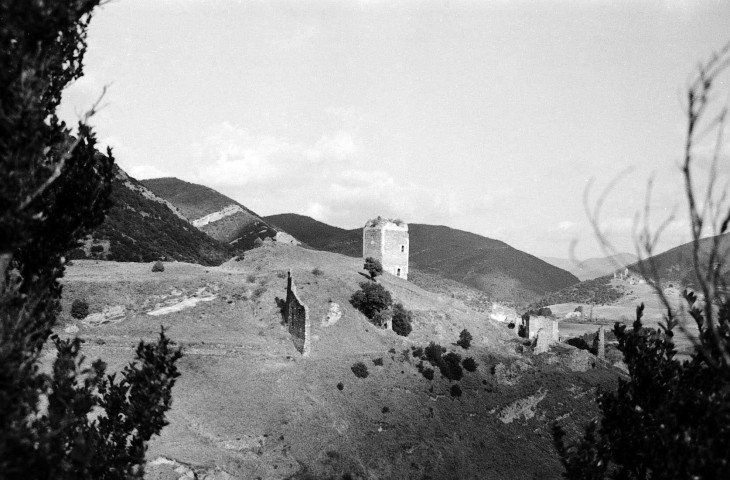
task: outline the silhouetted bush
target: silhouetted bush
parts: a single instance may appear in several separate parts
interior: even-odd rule
[[[158,261],[157,261],[153,264],[152,268],[152,272],[163,272],[164,270],[164,265],[162,262]]]
[[[381,311],[376,312],[371,320],[374,325],[381,327],[386,327],[392,319],[392,312],[389,308]]]
[[[362,282],[360,285],[361,289],[355,292],[350,299],[352,306],[362,312],[368,318],[372,320],[376,313],[380,312],[389,308],[393,303],[391,295],[382,285],[372,282]]]
[[[460,397],[462,394],[462,390],[458,384],[455,384],[451,386],[450,393],[452,397]]]
[[[385,406],[381,410],[383,414],[388,413],[389,411],[389,407]]]
[[[590,345],[581,337],[575,337],[567,340],[564,342],[569,345],[573,346],[582,350],[590,351],[591,349]]]
[[[422,347],[418,347],[414,346],[412,348],[412,353],[413,357],[418,358],[419,358],[423,357],[424,351]]]
[[[324,273],[320,268],[316,267],[311,271],[312,274],[316,276],[320,276]]]
[[[392,323],[392,328],[395,333],[402,336],[408,336],[412,330],[412,313],[410,310],[406,310],[401,303],[397,303],[393,306]]]
[[[478,365],[472,357],[468,357],[463,360],[462,364],[463,368],[469,372],[473,372],[476,371]]]
[[[102,245],[92,245],[90,249],[91,253],[96,254],[98,254],[104,252],[104,246]]]
[[[379,358],[373,359],[373,364],[377,366],[383,366],[383,358],[381,357]]]
[[[430,342],[428,346],[425,348],[424,352],[426,360],[430,362],[434,366],[438,366],[442,361],[442,355],[445,351],[445,348],[438,344],[434,342]]]
[[[421,369],[421,372],[424,377],[429,380],[433,380],[434,376],[434,372],[435,373],[433,369],[428,367],[426,367]]]
[[[450,352],[442,357],[442,361],[439,365],[440,373],[449,380],[460,380],[463,376],[463,370],[460,364],[461,362],[461,356],[454,352]]]
[[[467,329],[463,329],[460,333],[460,335],[459,340],[455,343],[465,349],[469,349],[471,345],[471,342],[473,339],[472,335],[468,331]]]
[[[351,369],[355,376],[359,378],[364,378],[368,377],[369,373],[367,367],[364,363],[360,362],[357,362],[351,366]]]
[[[344,386],[342,382],[339,382],[337,385],[338,390],[342,391],[344,388]]]
[[[87,302],[81,299],[75,299],[72,303],[71,309],[71,313],[72,317],[78,319],[82,319],[88,316],[89,311],[89,307]]]

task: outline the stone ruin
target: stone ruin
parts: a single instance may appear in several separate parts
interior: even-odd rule
[[[558,320],[552,318],[541,316],[530,316],[525,319],[525,326],[527,334],[527,339],[535,339],[535,354],[543,353],[548,351],[550,345],[559,341],[559,333]]]
[[[305,357],[309,355],[310,351],[310,337],[311,325],[307,307],[299,298],[290,272],[288,272],[287,287],[287,293],[284,308],[283,316],[293,340],[295,348]]]
[[[409,265],[409,238],[408,225],[400,220],[392,220],[378,217],[367,222],[363,229],[363,258],[372,257],[381,262],[383,270],[393,275],[407,280]]]

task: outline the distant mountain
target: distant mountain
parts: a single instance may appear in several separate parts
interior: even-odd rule
[[[661,281],[674,282],[683,286],[696,287],[698,282],[694,271],[693,254],[693,242],[689,242],[653,256],[648,259],[632,264],[627,267],[630,271],[640,274],[644,271],[650,272],[655,270]],[[730,251],[730,233],[721,236],[704,238],[699,241],[699,252],[700,265],[707,265],[710,250],[715,239],[719,240],[721,253],[716,260],[712,268],[718,268],[725,281],[730,283],[730,263],[727,258]]]
[[[156,195],[168,201],[177,207],[190,221],[197,228],[218,240],[245,250],[253,248],[256,239],[275,238],[278,232],[263,220],[260,216],[234,200],[208,187],[183,181],[176,178],[158,178],[140,181],[141,183]]]
[[[146,262],[162,259],[182,261],[207,265],[217,265],[231,258],[235,253],[231,247],[215,240],[191,225],[181,211],[165,200],[156,196],[139,182],[117,167],[111,196],[113,204],[104,222],[86,239],[81,247],[69,252],[70,259],[93,258],[121,261]]]
[[[410,268],[440,275],[478,289],[494,300],[506,300],[514,302],[525,302],[530,301],[548,292],[561,289],[578,282],[578,278],[569,273],[524,252],[517,250],[503,242],[467,232],[446,227],[420,224],[409,224],[410,242]],[[362,229],[347,230],[331,226],[302,215],[290,214],[263,217],[266,221],[283,229],[314,248],[357,257],[362,256]]]
[[[620,253],[609,257],[592,258],[582,261],[550,257],[541,257],[541,259],[548,263],[571,273],[577,277],[582,281],[598,278],[612,273],[638,261],[638,257],[630,253]]]

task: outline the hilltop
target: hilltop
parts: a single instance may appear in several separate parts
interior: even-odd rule
[[[278,232],[258,215],[241,204],[209,187],[183,181],[173,177],[144,180],[140,182],[158,196],[168,201],[176,207],[188,218],[194,226],[217,240],[245,250],[252,248],[256,239],[275,238]]]
[[[154,194],[135,179],[129,176],[120,168],[116,167],[111,198],[113,205],[102,224],[93,231],[78,248],[69,252],[69,258],[74,259],[94,258],[130,262],[146,262],[161,259],[199,263],[203,265],[218,265],[232,257],[235,253],[232,248],[219,242],[193,227],[183,213],[173,205]]]
[[[552,265],[570,272],[582,281],[589,280],[608,275],[614,272],[638,261],[638,257],[630,253],[619,253],[605,257],[590,258],[582,261],[570,259],[565,259],[553,257],[541,257],[541,259]]]
[[[514,248],[503,242],[449,227],[420,224],[409,224],[410,246],[410,269],[439,275],[477,289],[493,300],[516,302],[529,302],[546,293],[564,288],[579,281],[575,276],[538,258]],[[362,229],[348,230],[334,227],[305,216],[293,214],[282,214],[264,217],[266,221],[278,226],[313,248],[335,252],[355,257],[362,256]]]
[[[152,273],[150,264],[79,261],[67,269],[58,334],[64,336],[76,333],[86,339],[84,354],[91,359],[102,356],[114,371],[131,357],[138,338],[153,339],[163,323],[169,336],[185,349],[167,428],[149,445],[147,478],[214,475],[218,478],[341,478],[345,473],[355,478],[560,478],[562,469],[552,446],[551,427],[556,418],[574,435],[597,413],[592,393],[601,388],[615,388],[617,373],[581,351],[558,345],[549,353],[537,356],[505,325],[449,296],[431,293],[387,273],[378,280],[414,314],[413,332],[408,338],[375,327],[348,302],[364,278],[360,259],[271,242],[246,253],[245,258],[210,267],[179,262],[166,263],[164,272]],[[434,340],[449,350],[475,359],[479,366],[456,383],[438,374],[430,381],[420,373],[411,347],[422,347]],[[290,271],[311,318],[311,356],[303,357],[296,351],[277,305],[285,294],[286,272]],[[71,302],[78,298],[88,299],[92,316],[80,321],[69,316]],[[474,335],[473,346],[467,351],[454,344],[464,327]],[[356,378],[350,366],[362,361],[370,372],[368,378]],[[336,321],[324,321],[336,303],[342,316]],[[452,396],[449,391],[458,382],[462,396]]]

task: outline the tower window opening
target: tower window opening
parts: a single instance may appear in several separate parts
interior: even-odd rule
[[[401,270],[399,267],[397,270],[397,276],[401,277],[400,276],[401,274]]]
[[[405,246],[403,245],[401,245],[401,252],[404,253],[405,251]]]

